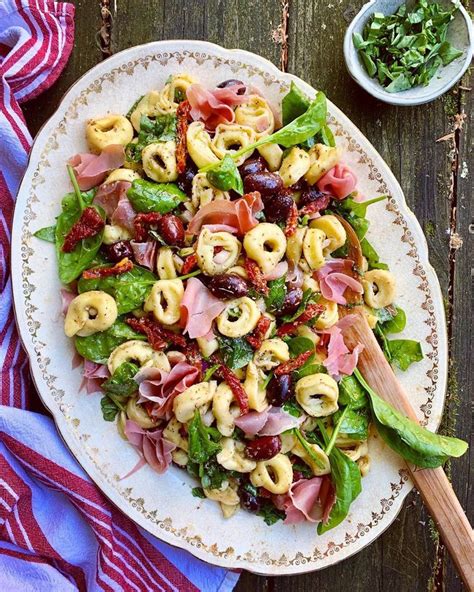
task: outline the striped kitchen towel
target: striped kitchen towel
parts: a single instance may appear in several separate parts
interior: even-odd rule
[[[50,418],[26,410],[33,388],[29,375],[27,359],[19,340],[14,321],[9,270],[11,229],[15,197],[32,142],[20,108],[20,103],[33,98],[51,85],[60,74],[72,50],[74,33],[74,8],[71,4],[42,0],[0,0],[0,592],[132,591],[163,592],[230,592],[237,582],[238,574],[206,564],[187,553],[164,544],[142,530],[113,507],[91,481],[65,447]]]

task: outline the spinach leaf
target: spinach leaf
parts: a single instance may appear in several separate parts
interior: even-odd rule
[[[390,355],[390,361],[393,362],[403,371],[407,370],[410,365],[423,359],[423,354],[420,342],[414,340],[402,339],[395,340],[387,340],[388,348]]]
[[[189,458],[192,462],[203,464],[222,449],[218,442],[222,436],[216,428],[206,427],[203,423],[199,410],[196,410],[193,418],[189,424],[188,428]]]
[[[206,499],[206,497],[202,487],[193,487],[191,491],[192,495],[195,497],[203,499]]]
[[[53,243],[53,245],[56,241],[56,225],[48,227],[46,227],[40,229],[33,234],[35,237],[47,242]]]
[[[381,436],[392,449],[408,461],[422,468],[434,468],[440,466],[450,457],[461,457],[467,449],[467,443],[456,438],[439,435],[428,430],[404,416],[376,394],[369,386],[361,375],[360,371],[356,369],[354,373],[360,383],[365,389],[369,396],[375,424]]]
[[[145,115],[142,115],[140,121],[140,131],[136,142],[132,142],[127,145],[125,150],[128,161],[137,163],[141,161],[142,155],[142,150],[151,143],[171,141],[176,139],[176,116],[172,114],[166,115],[158,115],[155,119],[151,119]]]
[[[213,459],[212,457],[210,460],[198,466],[198,477],[200,477],[202,486],[207,489],[220,489],[225,481],[227,481],[231,475],[231,472],[226,470]]]
[[[318,466],[323,469],[325,468],[323,461],[319,458],[306,440],[303,436],[300,430],[296,428],[294,428],[293,432],[299,442],[311,460]]]
[[[292,377],[295,382],[304,377],[307,376],[318,373],[327,373],[325,367],[321,364],[315,362],[316,357],[313,353],[306,362],[292,373]]]
[[[243,338],[231,338],[220,336],[218,338],[219,348],[224,364],[231,369],[237,369],[246,366],[252,359],[254,351],[249,343]]]
[[[258,516],[262,517],[265,523],[270,526],[274,524],[280,520],[284,520],[286,516],[285,512],[277,509],[274,505],[270,500],[265,500],[262,498],[263,500],[257,513]]]
[[[99,290],[104,291],[109,294],[115,299],[117,306],[119,315],[125,314],[141,306],[148,296],[151,290],[153,285],[158,279],[153,273],[146,269],[135,265],[131,270],[123,274],[94,279],[87,279],[81,278],[78,282],[78,292],[81,293],[92,290]]]
[[[381,201],[388,199],[389,195],[384,195],[371,199],[360,202],[356,201],[350,197],[345,198],[342,202],[340,202],[339,208],[344,212],[351,213],[356,216],[360,218],[365,218],[367,214],[367,210],[368,206]]]
[[[355,440],[366,440],[368,436],[369,421],[367,415],[364,411],[358,412],[350,408],[348,408],[340,424],[339,433],[343,434],[348,437]],[[339,410],[332,416],[335,423],[337,423],[341,417],[343,412]]]
[[[298,336],[290,339],[287,343],[290,353],[291,357],[295,358],[302,353],[309,351],[314,351],[315,347],[313,341],[307,337]]]
[[[369,270],[374,269],[383,269],[387,270],[389,266],[384,263],[380,262],[379,256],[373,246],[369,242],[365,237],[360,241],[362,253],[366,258],[368,263]]]
[[[102,414],[105,421],[114,421],[117,415],[121,409],[118,405],[113,399],[106,395],[107,396],[103,396],[100,402]]]
[[[303,410],[299,404],[294,400],[288,400],[283,404],[282,409],[294,417],[299,417],[303,414]]]
[[[352,375],[346,375],[338,382],[339,390],[339,397],[338,401],[341,405],[350,407],[351,409],[356,410],[361,409],[367,406],[368,400],[365,391],[356,378]]]
[[[397,333],[403,331],[406,325],[406,315],[404,311],[400,307],[396,307],[396,314],[386,321],[380,324],[382,330],[384,334]]]
[[[135,110],[140,102],[144,97],[146,95],[142,95],[136,100],[130,108],[126,115],[126,116],[129,120],[132,114]]]
[[[294,82],[291,81],[290,90],[284,97],[282,101],[282,118],[283,126],[285,126],[301,115],[305,113],[309,107],[310,101],[308,97],[298,88]]]
[[[319,298],[319,294],[313,292],[309,288],[303,292],[302,300],[294,314],[290,315],[284,315],[281,317],[282,321],[287,322],[292,322],[297,318],[303,313],[310,302],[317,302]],[[313,322],[317,319],[315,318]]]
[[[266,310],[270,312],[274,312],[280,310],[284,302],[287,293],[286,282],[285,284],[286,278],[283,276],[279,278],[268,282],[269,293],[265,298],[265,302]]]
[[[127,192],[127,196],[135,210],[139,212],[158,212],[164,214],[170,212],[182,202],[188,199],[186,195],[175,185],[171,183],[157,183],[141,179],[137,179],[133,181],[132,185]]]
[[[60,280],[63,284],[67,284],[79,277],[82,272],[87,269],[96,256],[102,242],[103,235],[103,231],[94,236],[81,240],[76,246],[72,252],[66,253],[62,251],[65,238],[73,226],[79,219],[82,213],[81,204],[90,205],[95,194],[94,190],[81,193],[81,202],[80,204],[75,193],[67,194],[62,201],[62,212],[57,219],[55,234],[55,242],[59,271],[59,276]],[[105,219],[105,215],[101,209],[97,208],[103,219]]]
[[[102,384],[102,389],[109,395],[114,395],[121,398],[127,398],[134,393],[138,389],[138,385],[134,378],[140,368],[135,364],[130,362],[123,362],[115,371],[113,375]]]
[[[96,363],[105,364],[113,350],[121,344],[128,340],[137,339],[142,341],[147,340],[145,336],[136,332],[119,317],[112,326],[105,331],[96,333],[86,337],[76,337],[75,342],[75,346],[78,353],[83,357]]]
[[[242,196],[244,191],[243,182],[240,173],[234,161],[231,156],[227,154],[224,159],[220,161],[216,167],[208,171],[206,175],[209,182],[215,187],[224,191],[234,190]]]

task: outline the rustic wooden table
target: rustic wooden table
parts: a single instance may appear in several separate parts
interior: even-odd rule
[[[113,53],[149,41],[180,38],[208,40],[229,48],[242,48],[262,55],[284,70],[294,73],[320,89],[354,121],[385,159],[402,185],[407,200],[423,226],[429,246],[431,261],[438,273],[445,301],[450,347],[450,369],[447,401],[442,431],[466,439],[470,438],[472,423],[470,386],[473,379],[471,338],[474,213],[472,195],[474,164],[470,123],[465,115],[471,113],[473,93],[467,77],[450,93],[430,104],[412,108],[396,108],[378,102],[359,88],[347,74],[343,61],[342,42],[347,24],[362,5],[364,0],[180,0],[76,0],[76,30],[75,47],[66,69],[56,84],[39,98],[25,105],[27,119],[33,135],[54,111],[63,93],[84,72]],[[429,590],[455,592],[463,588],[432,523],[416,493],[411,493],[394,524],[374,543],[352,558],[326,570],[296,577],[267,578],[244,573],[237,587],[237,592],[354,591],[411,592]],[[454,487],[473,524],[472,482],[469,475],[473,455],[472,451],[448,467]]]

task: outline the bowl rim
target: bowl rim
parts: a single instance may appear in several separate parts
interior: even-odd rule
[[[344,58],[347,70],[351,77],[368,93],[377,99],[389,104],[400,106],[414,106],[428,103],[438,98],[452,88],[461,78],[467,70],[473,58],[474,42],[474,29],[472,21],[468,13],[462,4],[458,4],[458,9],[464,20],[467,29],[469,42],[467,47],[463,65],[459,72],[453,77],[446,80],[445,84],[440,87],[436,91],[430,90],[429,83],[426,88],[427,92],[415,97],[404,96],[399,93],[389,93],[382,88],[381,84],[375,87],[366,85],[367,79],[372,80],[364,70],[352,41],[352,35],[355,27],[361,19],[367,18],[368,14],[375,6],[378,0],[371,0],[362,6],[347,28],[344,38],[343,47]]]

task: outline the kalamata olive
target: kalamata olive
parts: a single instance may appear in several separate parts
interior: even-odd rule
[[[301,303],[303,295],[303,290],[298,287],[294,287],[289,289],[285,297],[283,304],[279,310],[277,315],[281,316],[294,314]]]
[[[133,260],[133,251],[131,246],[130,241],[119,241],[110,245],[103,245],[102,247],[103,251],[108,259],[112,262],[118,262],[126,257]]]
[[[255,512],[259,511],[261,505],[258,497],[254,495],[241,486],[238,491],[238,493],[240,498],[241,504],[244,508],[251,512]]]
[[[283,182],[280,176],[274,173],[268,172],[255,172],[257,173],[247,174],[244,179],[244,188],[246,192],[259,191],[262,196],[273,195],[281,191],[283,187]]]
[[[248,442],[245,451],[248,458],[259,461],[271,459],[279,453],[281,449],[281,438],[278,436],[266,436],[258,437],[253,440]]]
[[[208,288],[214,296],[223,299],[229,299],[242,297],[247,295],[249,289],[246,281],[236,274],[220,274],[212,277],[208,284]]]
[[[327,208],[330,200],[330,196],[321,192],[314,186],[311,186],[302,191],[299,202],[299,206],[302,207],[313,203],[317,205],[316,211]]]
[[[283,405],[292,395],[292,382],[290,374],[284,374],[280,376],[274,376],[270,381],[267,388],[267,394],[269,401],[272,405],[279,406]]]
[[[186,168],[184,172],[180,174],[176,182],[180,190],[190,196],[192,192],[192,181],[194,177],[197,173],[197,169],[192,161],[188,159],[186,163]]]
[[[289,216],[294,203],[292,198],[290,195],[283,193],[278,193],[272,197],[264,199],[264,209],[266,220],[271,223],[280,222],[285,222]]]
[[[259,157],[254,159],[250,159],[246,161],[239,167],[239,171],[243,179],[248,175],[256,173],[263,172],[267,171],[267,167],[266,163],[263,158]]]
[[[183,246],[185,235],[183,223],[178,217],[172,214],[165,214],[158,222],[157,229],[162,238],[168,245],[179,246]]]
[[[236,85],[243,85],[245,84],[241,81],[236,79],[229,79],[222,82],[217,85],[217,88],[225,88],[230,87]],[[240,95],[244,94],[246,90],[245,85],[244,87],[238,90],[236,94]]]

